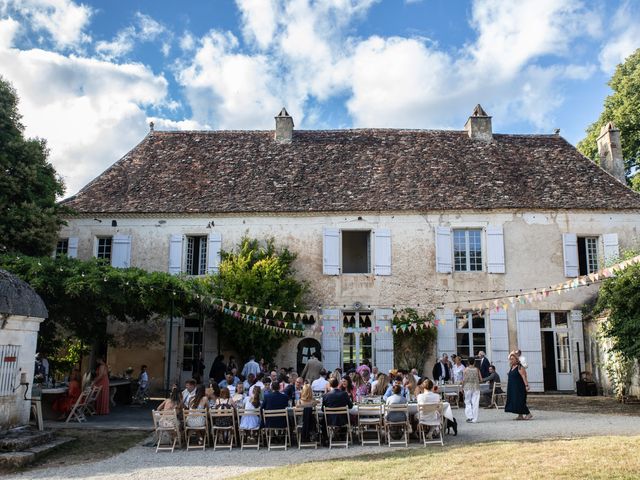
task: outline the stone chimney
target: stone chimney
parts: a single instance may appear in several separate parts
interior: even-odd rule
[[[284,107],[283,107],[281,111],[275,118],[276,123],[275,132],[275,140],[280,143],[291,143],[293,134],[293,130],[294,124],[293,119],[288,113]]]
[[[600,166],[609,173],[621,182],[626,184],[626,180],[625,169],[621,145],[620,132],[612,122],[608,122],[601,129],[599,137],[597,139],[598,152],[600,157]]]
[[[469,137],[474,140],[480,140],[488,142],[492,140],[492,128],[491,117],[486,114],[480,104],[478,104],[465,124],[464,129],[467,132]]]

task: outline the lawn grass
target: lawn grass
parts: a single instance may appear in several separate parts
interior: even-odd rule
[[[276,479],[300,479],[327,480],[360,479],[409,480],[426,478],[465,479],[578,479],[640,479],[640,437],[603,436],[596,437],[541,441],[491,442],[444,448],[432,445],[424,449],[396,450],[387,454],[360,456],[350,458],[306,463],[252,472],[236,478],[249,480]]]

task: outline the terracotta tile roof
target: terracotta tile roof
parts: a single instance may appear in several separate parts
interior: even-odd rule
[[[585,157],[559,135],[495,135],[492,142],[473,141],[462,131],[439,131],[384,129],[356,129],[329,131],[295,131],[290,145],[273,141],[273,131],[152,132],[131,151],[64,204],[81,213],[215,213],[240,212],[417,211],[475,209],[602,209],[611,210],[640,209],[640,196],[621,184]]]

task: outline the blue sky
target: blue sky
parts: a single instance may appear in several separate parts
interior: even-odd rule
[[[21,109],[27,134],[48,139],[53,163],[66,182],[68,195],[74,193],[144,138],[151,120],[158,129],[272,129],[274,116],[284,104],[294,117],[296,128],[402,127],[460,129],[477,102],[493,117],[495,131],[507,133],[551,133],[556,127],[573,144],[581,139],[587,125],[597,118],[609,89],[606,84],[618,63],[640,46],[640,1],[500,0],[276,0],[146,1],[0,0],[0,75],[13,83],[21,98]]]

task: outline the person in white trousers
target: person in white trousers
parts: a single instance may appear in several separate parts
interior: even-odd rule
[[[466,421],[470,423],[476,423],[478,419],[480,392],[480,384],[482,380],[479,369],[475,365],[475,360],[473,357],[469,357],[468,362],[468,366],[464,371],[462,383],[462,387],[464,394]]]

